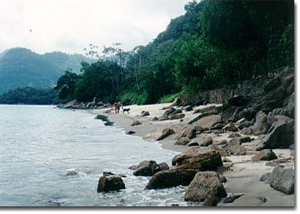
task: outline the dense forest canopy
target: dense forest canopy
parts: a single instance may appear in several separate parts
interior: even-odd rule
[[[82,63],[81,73],[77,74],[66,73],[59,80],[56,88],[61,99],[76,99],[83,102],[92,101],[94,97],[102,101],[112,102],[119,100],[126,104],[134,103],[141,104],[169,101],[175,97],[185,93],[197,93],[207,90],[219,88],[229,84],[234,84],[244,80],[263,75],[283,66],[294,67],[294,1],[212,1],[204,0],[200,2],[192,1],[185,6],[186,13],[172,20],[164,32],[160,33],[152,42],[145,46],[138,46],[128,53],[122,50],[120,43],[116,43],[111,47],[105,47],[102,54],[96,51],[95,46],[91,45],[87,53],[98,60],[94,64]]]

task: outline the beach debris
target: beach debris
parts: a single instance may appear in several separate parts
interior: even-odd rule
[[[213,171],[208,171],[204,172],[198,172],[193,179],[188,187],[186,192],[184,196],[184,201],[204,202],[205,206],[215,206],[222,200],[220,199],[227,196],[227,195],[226,191],[223,185],[220,181],[218,173],[217,173]]]
[[[133,175],[138,176],[151,176],[160,171],[160,166],[153,160],[149,160],[151,161],[144,161],[138,164],[137,168],[134,170]]]
[[[276,167],[275,167],[272,172],[270,178],[270,186],[274,188],[276,190],[288,195],[294,193],[295,183],[295,170],[290,168]]]
[[[101,176],[99,179],[98,183],[97,192],[105,192],[114,191],[122,189],[125,189],[125,185],[121,177],[119,176]]]

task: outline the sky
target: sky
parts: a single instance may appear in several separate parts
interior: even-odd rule
[[[121,42],[124,50],[130,50],[139,45],[145,45],[152,41],[161,32],[165,30],[171,19],[184,14],[184,7],[190,0],[0,0],[0,53],[7,49],[15,47],[24,47],[41,54],[46,52],[59,51],[70,53],[84,53],[83,49],[87,47],[90,43],[101,47],[106,46],[110,46],[114,43]]]

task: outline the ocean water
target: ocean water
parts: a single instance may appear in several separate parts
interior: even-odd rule
[[[26,106],[18,105],[12,106],[0,105],[0,206],[78,206],[83,207],[148,206],[170,206],[175,203],[184,206],[188,205],[183,199],[186,188],[181,186],[162,190],[143,190],[151,177],[136,177],[128,167],[145,160],[154,160],[158,162],[167,162],[170,166],[172,158],[178,153],[161,149],[158,143],[144,141],[139,137],[126,135],[123,129],[105,126],[101,120],[94,120],[95,116],[84,110],[66,110],[57,108],[53,106]],[[106,193],[96,193],[99,178],[105,170],[126,175],[123,180],[127,189]]]

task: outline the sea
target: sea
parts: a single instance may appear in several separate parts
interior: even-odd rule
[[[193,206],[183,200],[186,187],[180,186],[172,188],[157,190],[144,190],[151,177],[139,176],[134,176],[132,170],[128,169],[131,165],[136,165],[145,160],[154,160],[158,163],[166,162],[171,166],[171,160],[177,153],[173,151],[162,149],[159,143],[144,141],[141,137],[126,135],[123,129],[112,126],[105,126],[101,120],[96,120],[94,115],[87,110],[73,110],[61,109],[54,106],[6,105],[0,105],[0,207],[50,207],[54,206],[71,207],[120,207],[124,206],[133,207],[168,207],[173,205],[186,206]],[[127,189],[105,193],[97,193],[98,179],[103,175],[103,172],[110,172],[123,175],[123,180]]]

